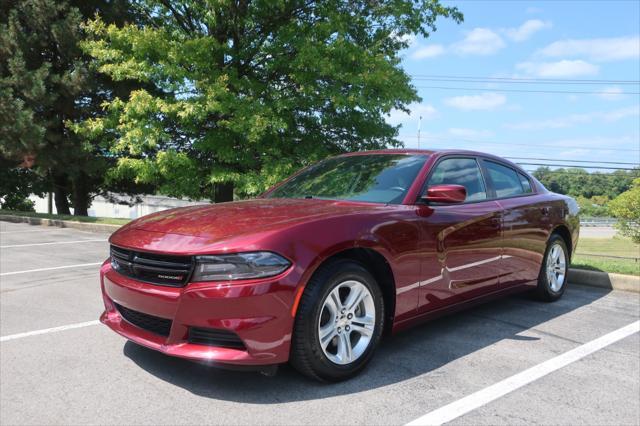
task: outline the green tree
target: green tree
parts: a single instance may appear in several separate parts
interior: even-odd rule
[[[631,238],[635,243],[640,243],[640,178],[636,178],[633,182],[631,189],[621,194],[609,203],[609,210],[618,220],[617,226],[621,233]]]
[[[26,155],[35,156],[35,171],[48,179],[55,195],[56,208],[59,213],[69,214],[69,197],[76,215],[86,215],[91,201],[91,194],[100,190],[104,181],[104,174],[111,160],[97,142],[91,143],[81,136],[69,131],[67,125],[103,114],[101,104],[119,94],[126,95],[132,86],[127,81],[116,85],[109,77],[92,70],[89,62],[91,58],[82,52],[78,44],[86,35],[80,24],[99,12],[105,22],[124,24],[132,15],[125,0],[27,0],[15,1],[7,0],[0,3],[0,155],[18,162]]]
[[[532,174],[548,189],[557,193],[569,195],[575,197],[582,197],[586,200],[593,200],[592,204],[604,206],[606,204],[601,197],[612,199],[631,187],[633,179],[639,175],[640,169],[628,170],[617,170],[612,173],[608,173],[596,172],[590,173],[581,168],[570,168],[566,169],[562,168],[552,170],[548,167],[540,167]],[[585,205],[588,203],[583,200]]]
[[[106,105],[107,116],[90,119],[73,129],[80,135],[96,138],[109,133],[116,139],[104,147],[121,158],[108,177],[158,185],[162,194],[227,201],[233,198],[234,186],[237,196],[255,195],[299,167],[334,153],[399,145],[396,127],[387,124],[384,117],[393,109],[406,110],[408,103],[420,100],[400,64],[399,52],[408,46],[408,36],[433,32],[437,17],[449,17],[458,22],[463,18],[456,8],[441,5],[437,0],[398,0],[381,2],[366,0],[281,1],[263,0],[176,0],[142,0],[135,3],[146,19],[145,25],[109,25],[99,18],[91,21],[87,28],[96,39],[83,43],[84,49],[99,62],[99,70],[115,80],[133,79],[152,87],[131,93],[130,97],[114,99]]]
[[[582,217],[604,217],[609,216],[608,205],[609,200],[607,196],[595,196],[587,199],[584,195],[579,195],[575,198],[577,202],[580,207],[580,213]]]

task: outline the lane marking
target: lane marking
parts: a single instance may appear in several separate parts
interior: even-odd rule
[[[29,270],[11,272],[1,273],[0,272],[0,276],[7,276],[35,272],[55,270],[62,269],[76,268],[100,265],[104,262],[97,262],[95,263],[78,264],[72,265],[62,266],[46,268],[42,268]]]
[[[67,325],[45,329],[38,330],[10,335],[0,337],[0,342],[3,342],[32,336],[53,333],[68,330],[86,327],[100,324],[99,320],[94,320],[85,322]]]
[[[105,242],[108,240],[102,239],[85,239],[83,240],[68,241],[56,242],[38,243],[10,245],[0,246],[0,248],[16,248],[21,247],[42,246],[48,245],[69,244],[74,244],[90,242]]]
[[[640,321],[635,322],[575,348],[558,356],[548,360],[472,394],[435,410],[407,424],[407,426],[430,425],[440,425],[453,420],[489,403],[532,382],[606,347],[636,333],[640,332]]]

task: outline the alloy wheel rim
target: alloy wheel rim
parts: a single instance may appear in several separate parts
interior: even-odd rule
[[[376,315],[375,306],[372,294],[366,286],[359,281],[349,280],[337,285],[328,295],[323,302],[317,329],[319,341],[324,354],[331,362],[341,365],[349,364],[360,358],[370,345],[375,327]]]
[[[566,259],[564,249],[556,242],[551,248],[547,256],[546,266],[547,268],[547,280],[552,291],[556,292],[560,291],[565,282],[566,274]]]

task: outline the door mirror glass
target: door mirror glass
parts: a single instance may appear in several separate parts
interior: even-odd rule
[[[461,185],[453,184],[443,184],[441,185],[436,185],[428,187],[427,192],[420,198],[424,201],[431,203],[445,203],[447,204],[460,203],[465,201],[467,194],[465,187]]]

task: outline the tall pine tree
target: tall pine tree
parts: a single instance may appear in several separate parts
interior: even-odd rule
[[[53,192],[58,213],[69,214],[71,200],[75,215],[86,215],[92,196],[103,187],[105,170],[111,161],[97,142],[91,143],[69,130],[69,126],[80,121],[97,117],[102,113],[101,104],[117,95],[126,96],[132,85],[125,81],[116,85],[107,75],[97,73],[91,69],[90,58],[81,51],[79,44],[86,36],[81,23],[97,14],[106,22],[122,25],[133,20],[128,3],[122,0],[62,0],[3,0],[0,4],[0,156],[17,164],[26,156],[33,157],[35,169],[49,180]]]

